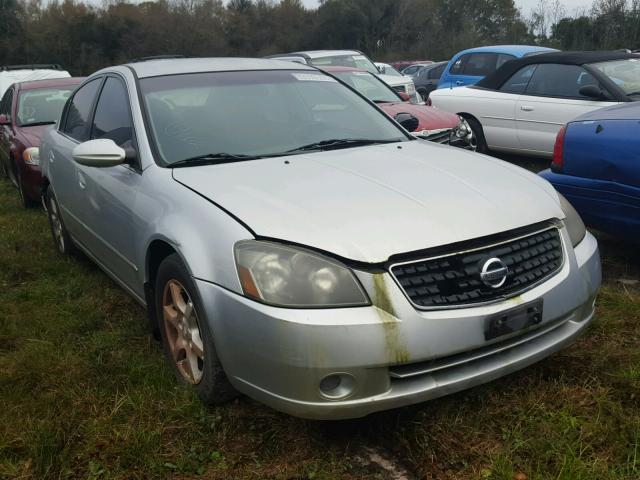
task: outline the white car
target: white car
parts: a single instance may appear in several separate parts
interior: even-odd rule
[[[20,82],[38,80],[64,78],[72,77],[69,73],[56,64],[33,64],[28,65],[22,65],[0,66],[0,99],[12,84]]]
[[[362,52],[355,50],[317,50],[274,55],[265,58],[277,60],[291,61],[314,66],[321,68],[331,66],[342,66],[356,68],[366,70],[375,75],[396,91],[400,93],[405,93],[409,95],[414,103],[419,103],[423,100],[417,94],[413,80],[398,73],[398,75],[382,73],[378,67]]]
[[[576,117],[590,111],[619,103],[640,100],[640,56],[621,52],[553,52],[510,61],[474,86],[451,89],[439,89],[432,92],[429,99],[432,106],[463,116],[473,129],[478,142],[478,151],[495,150],[544,157],[552,157],[556,135],[562,126]]]

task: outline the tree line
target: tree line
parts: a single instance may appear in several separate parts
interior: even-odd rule
[[[543,0],[528,14],[521,12],[511,0],[321,0],[318,9],[306,9],[300,0],[180,0],[162,0],[131,3],[120,0],[106,0],[99,6],[79,0],[0,0],[0,65],[32,63],[59,63],[75,75],[86,75],[102,67],[153,55],[222,56],[258,56],[305,49],[352,48],[362,50],[375,59],[448,59],[456,51],[475,46],[504,43],[537,44],[565,49],[599,49],[640,48],[640,0],[596,0],[590,10],[567,15],[560,0]]]

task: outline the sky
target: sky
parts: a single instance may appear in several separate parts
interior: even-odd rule
[[[576,9],[581,9],[590,10],[592,4],[592,0],[561,0],[561,2],[564,6],[568,15],[573,14]],[[514,0],[516,5],[521,9],[522,13],[526,15],[538,4],[538,0]],[[313,8],[317,7],[319,3],[318,0],[302,0],[304,5],[309,8]]]

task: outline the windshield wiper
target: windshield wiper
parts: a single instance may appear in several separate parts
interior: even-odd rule
[[[395,143],[403,140],[400,139],[390,140],[357,139],[331,139],[312,143],[289,150],[285,153],[304,151],[327,150],[369,145],[378,144]]]
[[[47,125],[51,125],[57,123],[54,121],[38,121],[40,122],[35,122],[25,123],[18,125],[21,127],[38,126]]]
[[[382,100],[376,99],[378,100],[372,100],[372,102],[376,104],[391,103],[391,101],[386,100]]]
[[[257,156],[241,154],[236,154],[220,152],[221,153],[206,154],[188,158],[174,162],[167,166],[171,168],[177,168],[193,166],[209,165],[214,164],[229,163],[235,161],[242,161],[262,158],[261,156]]]

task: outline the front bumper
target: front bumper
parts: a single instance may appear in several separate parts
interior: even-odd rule
[[[542,284],[516,297],[497,303],[469,308],[434,311],[419,311],[413,308],[389,275],[357,273],[375,304],[369,307],[306,310],[279,308],[259,304],[208,282],[196,280],[206,310],[206,318],[214,334],[217,351],[230,380],[238,390],[274,408],[296,416],[317,419],[339,419],[361,417],[373,412],[407,405],[439,397],[489,381],[527,366],[561,349],[582,333],[593,318],[595,296],[600,284],[600,264],[597,241],[589,233],[575,249],[565,248],[565,262],[560,272]],[[510,338],[502,337],[490,342],[484,340],[484,320],[490,315],[540,298],[544,301],[543,319],[539,327]],[[353,390],[342,399],[329,399],[319,388],[320,380],[331,374],[344,374],[353,380]],[[565,245],[570,245],[566,230],[562,230]]]

